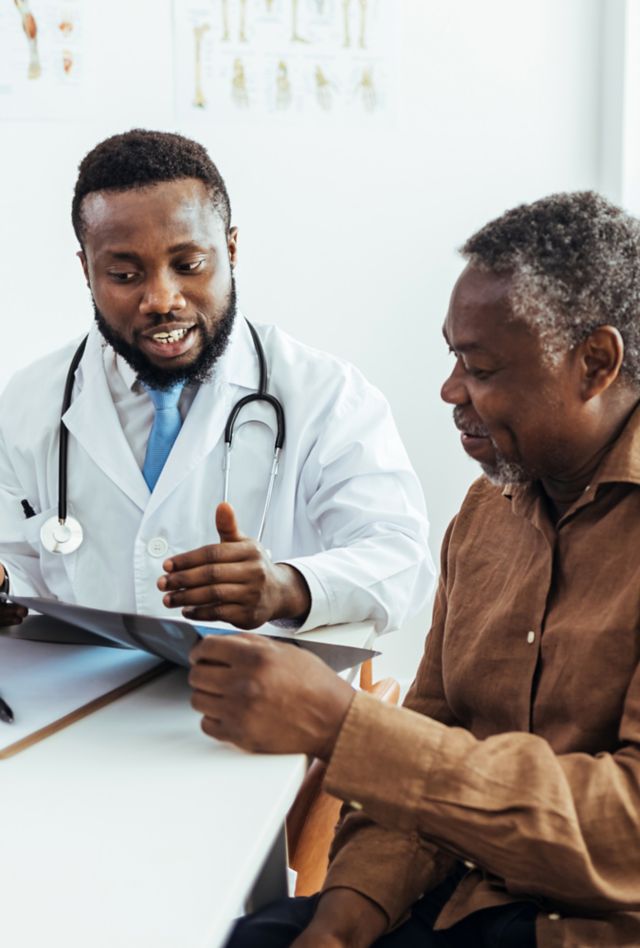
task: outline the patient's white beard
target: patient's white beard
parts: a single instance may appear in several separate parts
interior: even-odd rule
[[[509,484],[516,484],[529,482],[534,479],[528,471],[520,464],[516,462],[509,462],[499,452],[494,443],[494,449],[496,456],[496,460],[493,465],[481,464],[482,470],[489,481],[496,486],[505,486]]]

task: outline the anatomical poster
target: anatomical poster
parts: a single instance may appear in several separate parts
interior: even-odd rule
[[[366,121],[389,112],[394,106],[394,82],[397,58],[397,22],[402,5],[398,0],[174,0],[174,14],[176,107],[181,120],[199,114],[223,119],[250,115],[276,118],[333,116]]]
[[[0,119],[52,119],[75,118],[86,113],[89,100],[85,78],[86,68],[83,0],[4,0],[0,4]]]

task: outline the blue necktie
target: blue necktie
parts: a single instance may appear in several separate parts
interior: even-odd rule
[[[142,472],[149,489],[153,490],[180,430],[182,421],[178,407],[178,403],[184,384],[180,382],[170,389],[163,391],[145,387],[154,405],[156,413],[149,438]]]

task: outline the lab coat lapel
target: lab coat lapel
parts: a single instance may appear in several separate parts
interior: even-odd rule
[[[77,440],[98,467],[143,511],[149,499],[149,491],[124,434],[114,405],[105,374],[101,342],[96,332],[92,331],[89,336],[85,353],[76,376],[75,398],[64,416],[64,422],[73,438]],[[70,441],[69,464],[69,481],[74,481],[73,445]]]
[[[147,505],[147,515],[152,515],[169,495],[216,447],[223,438],[224,427],[234,401],[257,388],[259,375],[257,358],[249,330],[243,317],[238,315],[227,351],[216,367],[211,381],[201,385],[192,404],[178,436]],[[221,456],[220,469],[213,472],[217,480],[211,486],[212,511],[217,498],[222,498],[224,475]]]

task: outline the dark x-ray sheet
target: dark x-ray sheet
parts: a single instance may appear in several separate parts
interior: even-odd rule
[[[201,637],[211,634],[235,634],[237,630],[204,628],[181,620],[107,611],[36,597],[19,597],[9,596],[9,600],[56,621],[50,629],[43,628],[43,620],[38,617],[28,618],[19,629],[24,630],[20,637],[44,638],[48,641],[80,641],[64,633],[68,626],[91,633],[96,637],[90,644],[112,644],[148,651],[179,665],[188,666],[189,652]],[[265,625],[259,632],[277,640],[311,651],[337,672],[356,666],[379,653],[375,650],[305,640],[301,637],[283,635]],[[33,634],[29,635],[29,624],[33,620]]]

